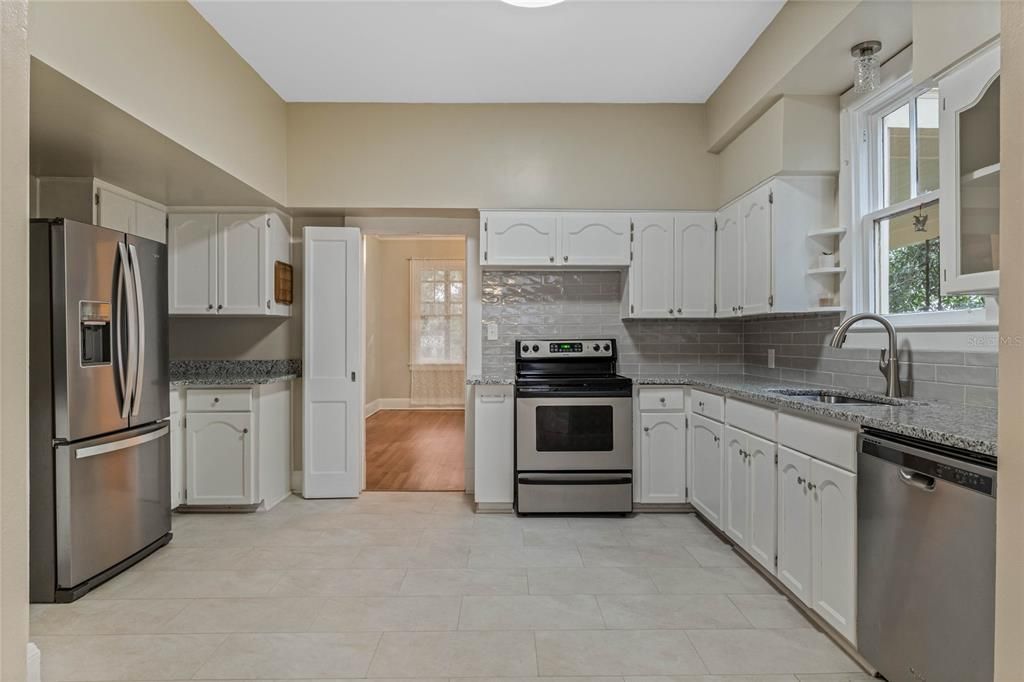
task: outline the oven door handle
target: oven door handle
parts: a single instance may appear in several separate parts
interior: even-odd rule
[[[518,483],[526,485],[620,485],[632,483],[632,476],[623,474],[588,474],[582,473],[573,475],[557,474],[527,474],[518,476]]]

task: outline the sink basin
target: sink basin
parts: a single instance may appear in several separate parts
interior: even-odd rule
[[[798,399],[825,404],[844,405],[900,405],[909,403],[909,401],[881,396],[876,398],[859,395],[850,395],[827,389],[795,389],[781,388],[779,389],[769,389],[770,392]]]

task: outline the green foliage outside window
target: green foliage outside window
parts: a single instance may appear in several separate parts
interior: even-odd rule
[[[909,313],[980,308],[984,306],[983,297],[974,295],[940,296],[940,269],[939,238],[934,238],[889,250],[889,313]]]

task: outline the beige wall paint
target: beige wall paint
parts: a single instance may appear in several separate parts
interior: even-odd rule
[[[366,273],[367,285],[367,402],[371,402],[369,385],[375,385],[376,398],[393,399],[406,399],[410,398],[409,345],[409,317],[410,313],[409,258],[465,260],[465,242],[463,238],[447,239],[382,239],[367,237],[368,252]],[[369,257],[370,247],[376,252],[374,263]],[[369,296],[371,289],[377,293],[375,299]],[[369,322],[371,311],[375,318],[374,324]],[[373,338],[369,335],[373,327]]]
[[[850,1],[831,2],[788,2],[707,101],[708,126],[707,133],[707,147],[719,151],[764,112],[784,92],[776,91],[777,83],[800,64],[803,58],[853,11],[859,3]]]
[[[160,2],[33,2],[30,6],[30,49],[32,55],[198,155],[282,204],[287,204],[286,104],[186,1],[172,0]]]
[[[381,355],[380,347],[381,337],[379,325],[381,306],[374,302],[390,300],[385,296],[381,274],[382,264],[382,240],[372,237],[364,237],[364,266],[365,280],[364,297],[366,302],[365,311],[365,404],[370,404],[382,397],[379,366]]]
[[[172,360],[185,359],[288,359],[301,357],[302,347],[295,347],[289,318],[170,317],[169,330],[169,355]]]
[[[781,174],[839,173],[839,97],[819,96],[786,96],[779,100],[726,147],[720,154],[718,188],[718,205],[724,205],[771,176]]]
[[[27,31],[28,9],[26,0],[4,0],[0,14],[0,321],[0,484],[0,647],[0,680],[22,681],[26,679],[26,646],[28,638],[28,309],[27,283],[28,279],[29,153],[29,61]]]
[[[995,671],[995,680],[1024,680],[1024,592],[1024,495],[1019,494],[1024,482],[1024,459],[1012,456],[1024,449],[1024,425],[1019,418],[1000,418],[998,424],[998,451],[1010,455],[999,459],[1000,494],[997,498],[997,545]],[[1001,263],[1000,284],[1003,291],[1024,292],[1024,233],[1020,228],[1019,217],[1024,211],[1024,194],[1019,190],[1024,184],[1024,3],[1007,2],[1002,5],[1001,71],[1001,119],[1000,238]],[[1024,301],[1018,296],[1004,296],[1000,308],[1000,337],[1012,341],[999,346],[999,402],[1001,415],[1019,416],[1024,410],[1024,349],[1017,340],[1024,338]]]
[[[658,105],[516,104],[510,105],[328,104],[293,104],[288,106],[289,203],[301,207],[464,208],[527,207],[550,208],[715,208],[715,156],[704,151],[704,105]]]
[[[914,47],[913,82],[919,83],[931,78],[998,36],[1000,32],[1000,3],[993,0],[977,0],[937,2],[933,0],[913,2],[913,43]]]

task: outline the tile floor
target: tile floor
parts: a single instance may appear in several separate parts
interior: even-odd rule
[[[632,518],[528,518],[473,514],[467,497],[457,493],[368,493],[358,500],[287,500],[270,512],[251,515],[175,515],[172,544],[74,604],[32,606],[32,637],[42,650],[44,681],[390,679],[504,678],[508,682],[544,676],[550,682],[754,682],[864,682],[871,679],[692,515],[638,515]]]

